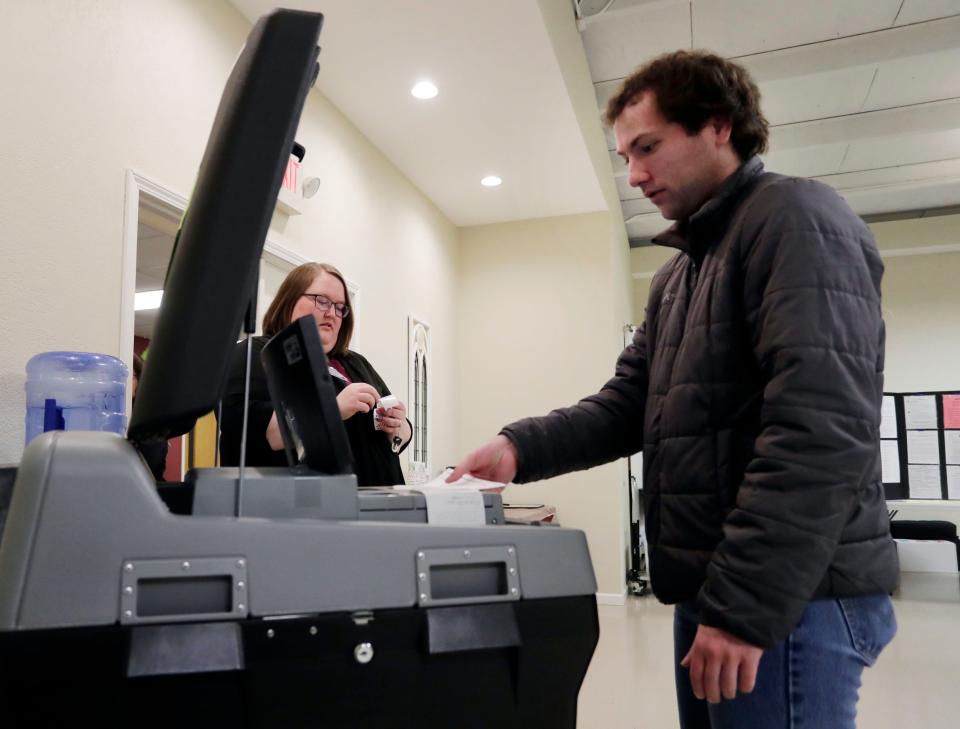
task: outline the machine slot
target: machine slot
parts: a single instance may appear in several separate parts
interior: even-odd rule
[[[520,577],[516,548],[512,545],[452,548],[429,548],[418,550],[416,556],[416,574],[418,605],[458,605],[519,600],[521,596]]]
[[[499,596],[508,594],[505,562],[493,563],[458,565],[444,565],[432,567],[430,571],[431,577],[432,594],[435,599],[468,598],[486,596]]]
[[[230,613],[232,609],[232,579],[230,575],[217,576],[182,577],[139,580],[137,586],[137,616],[144,617],[198,615]]]

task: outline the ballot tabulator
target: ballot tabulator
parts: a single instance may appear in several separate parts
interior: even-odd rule
[[[247,470],[248,497],[233,496],[234,479],[216,469],[193,479],[192,509],[170,509],[131,442],[186,432],[219,399],[247,300],[257,276],[257,265],[307,92],[316,77],[321,15],[278,10],[256,23],[227,83],[171,261],[156,332],[131,421],[129,440],[108,433],[50,432],[28,445],[12,485],[0,480],[0,501],[10,500],[0,538],[0,720],[4,726],[42,726],[61,721],[94,726],[321,727],[575,727],[578,693],[598,638],[595,581],[584,534],[577,530],[497,525],[466,528],[366,520],[351,473],[320,474],[303,462],[281,473]]]

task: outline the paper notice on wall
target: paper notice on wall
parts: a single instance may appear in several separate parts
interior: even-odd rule
[[[942,495],[939,466],[923,465],[908,465],[909,493],[910,498],[923,499],[941,499]]]
[[[900,462],[898,446],[898,441],[894,440],[881,440],[882,483],[901,483],[900,468]]]
[[[944,431],[944,439],[945,463],[949,464],[960,465],[960,430]]]
[[[897,429],[895,399],[893,396],[883,396],[882,401],[880,432],[880,438],[897,438]]]
[[[907,431],[907,464],[921,464],[940,465],[938,431]]]
[[[942,397],[944,424],[944,428],[951,428],[960,429],[960,395],[943,395]]]
[[[960,499],[960,466],[946,466],[947,475],[948,497],[950,499]]]
[[[904,406],[905,428],[910,429],[934,429],[938,427],[935,396],[929,395],[904,397]]]

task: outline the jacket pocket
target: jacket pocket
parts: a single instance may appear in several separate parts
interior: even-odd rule
[[[840,608],[845,620],[853,648],[860,655],[866,666],[872,666],[883,649],[896,636],[897,624],[890,596],[883,594],[877,595],[843,598],[837,598]]]

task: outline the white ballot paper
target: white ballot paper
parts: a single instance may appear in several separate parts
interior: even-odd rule
[[[942,499],[939,466],[921,465],[908,465],[909,493],[910,498],[929,499]]]
[[[908,396],[904,398],[905,428],[910,429],[934,429],[938,427],[935,396],[929,395],[922,396]]]
[[[883,396],[882,401],[880,432],[880,438],[897,438],[897,429],[895,399],[893,396]]]
[[[898,445],[898,441],[894,440],[881,440],[881,447],[882,477],[882,483],[900,483],[901,479],[900,474],[900,463]]]
[[[944,430],[945,459],[945,463],[950,464],[960,465],[960,430]]]
[[[451,486],[459,486],[468,487],[474,490],[499,493],[508,485],[504,483],[489,481],[477,478],[470,475],[465,475],[451,484],[446,484],[446,478],[452,473],[453,469],[448,467],[444,469],[441,473],[430,481],[423,485],[431,487],[438,486],[442,486],[448,488]]]
[[[960,499],[960,466],[946,466],[947,475],[948,495],[948,499]]]
[[[907,431],[907,464],[923,464],[940,465],[938,431]]]
[[[436,487],[425,487],[421,485],[417,490],[425,496],[428,523],[452,526],[483,526],[485,522],[485,513],[482,493],[476,490],[465,487],[450,486]]]
[[[501,491],[506,485],[465,476],[452,484],[446,484],[445,480],[451,469],[447,469],[428,483],[411,486],[397,485],[394,490],[407,490],[421,492],[425,497],[428,523],[451,526],[483,526],[486,522],[483,491]]]

